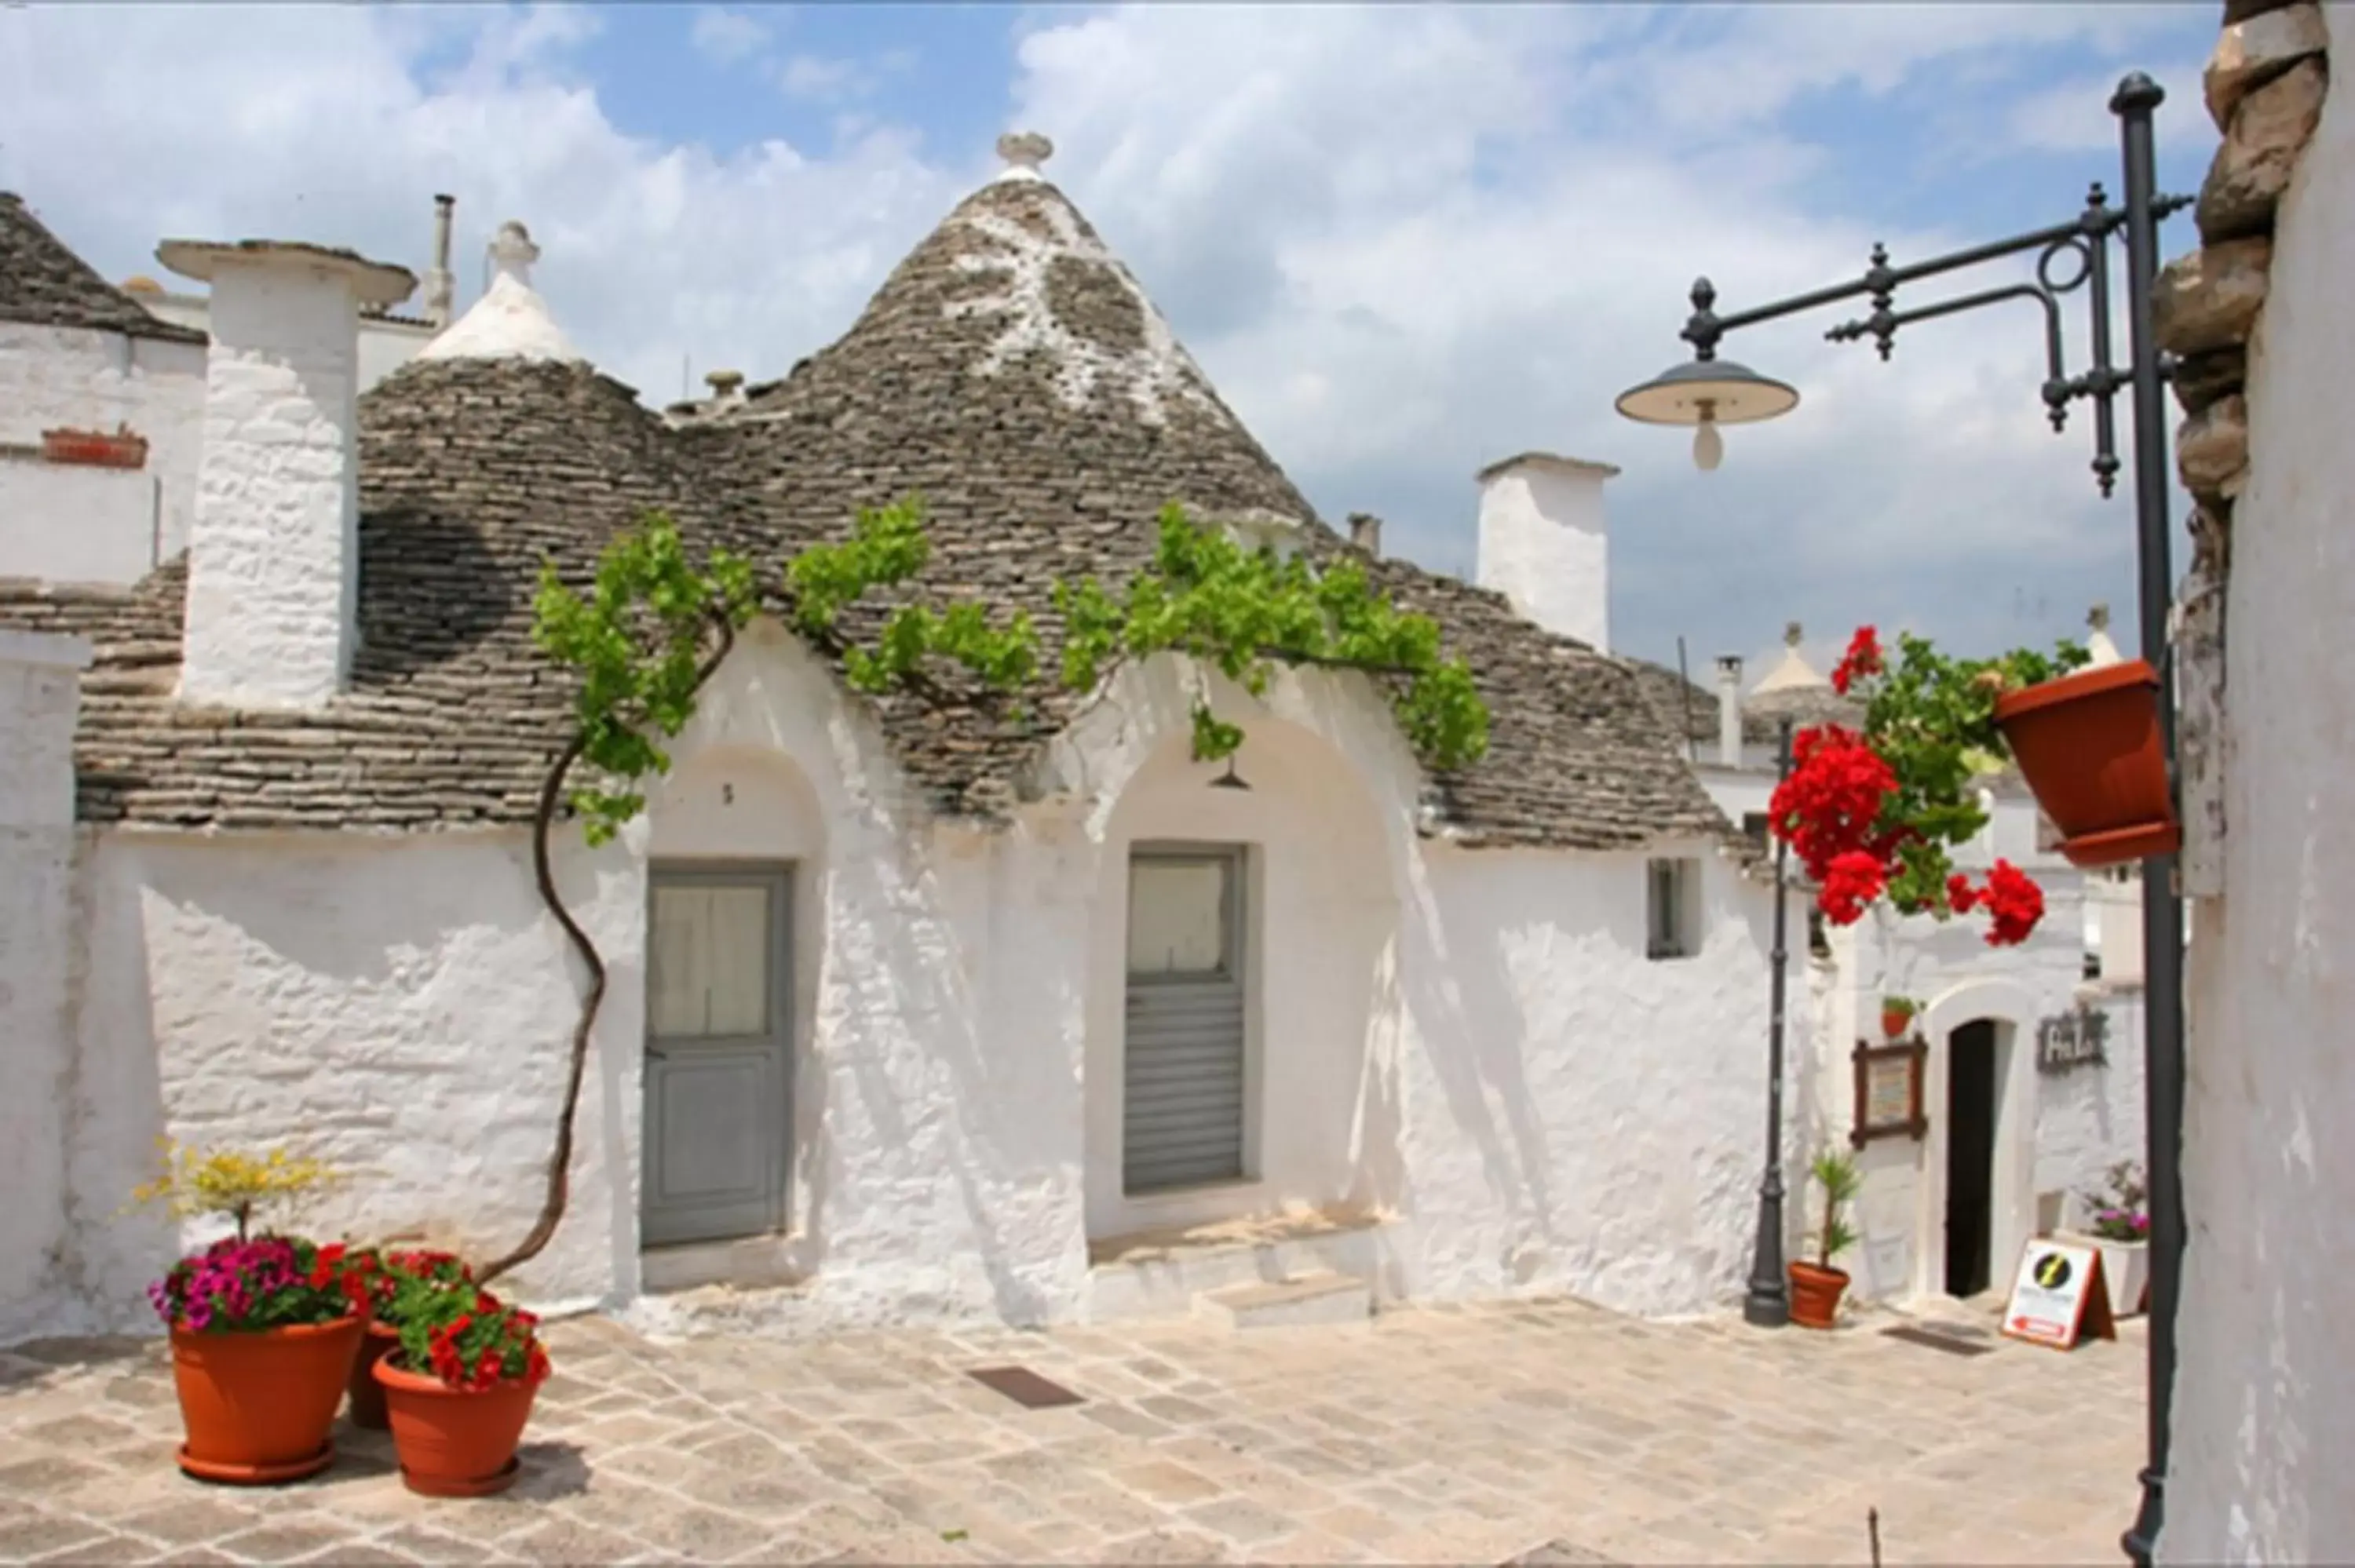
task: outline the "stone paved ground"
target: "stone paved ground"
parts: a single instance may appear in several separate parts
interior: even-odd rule
[[[1733,1321],[1647,1326],[1567,1302],[1388,1313],[1368,1327],[1219,1332],[1188,1324],[1033,1333],[895,1334],[807,1343],[715,1337],[656,1345],[598,1319],[559,1324],[517,1488],[496,1500],[429,1502],[400,1488],[387,1440],[339,1427],[339,1465],[317,1481],[271,1492],[208,1488],[182,1478],[170,1462],[179,1426],[166,1365],[154,1343],[52,1342],[0,1353],[0,1560],[70,1563],[1168,1562],[1868,1562],[1867,1508],[1878,1507],[1886,1562],[2118,1563],[2115,1538],[2132,1514],[2141,1429],[2141,1330],[2065,1355],[2009,1342],[1969,1359],[1885,1338],[1886,1314],[1838,1333],[1758,1333]],[[1086,1397],[1074,1407],[1028,1410],[965,1376],[971,1368],[1027,1365]]]

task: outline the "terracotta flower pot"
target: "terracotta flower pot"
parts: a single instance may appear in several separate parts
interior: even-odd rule
[[[503,1491],[514,1482],[519,1467],[516,1451],[534,1403],[538,1384],[513,1379],[476,1392],[452,1387],[436,1377],[407,1371],[396,1353],[378,1361],[373,1374],[382,1388],[403,1481],[411,1491],[436,1497],[481,1497]]]
[[[1850,1277],[1846,1271],[1805,1261],[1793,1261],[1786,1266],[1791,1294],[1790,1317],[1793,1323],[1805,1327],[1826,1330],[1833,1329],[1839,1302]]]
[[[2147,662],[2138,660],[2083,671],[1998,697],[1994,717],[2036,800],[2064,839],[2061,851],[2073,864],[2087,869],[2173,853],[2180,844],[2180,828],[2172,810],[2158,723],[2156,673]]]
[[[355,1427],[380,1431],[388,1428],[387,1404],[383,1390],[373,1375],[376,1364],[400,1346],[398,1331],[372,1319],[368,1324],[348,1380],[349,1416]]]
[[[177,1458],[184,1472],[206,1480],[254,1486],[281,1483],[315,1475],[332,1462],[334,1451],[329,1433],[362,1338],[362,1321],[353,1316],[332,1323],[250,1331],[171,1330],[175,1381],[187,1436]]]
[[[1908,1010],[1884,1008],[1881,1012],[1881,1019],[1885,1036],[1893,1041],[1901,1038],[1906,1032],[1914,1015]]]

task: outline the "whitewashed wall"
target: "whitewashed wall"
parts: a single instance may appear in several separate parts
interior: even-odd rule
[[[64,1119],[59,1114],[74,1057],[68,972],[71,957],[74,785],[71,743],[79,704],[79,671],[89,664],[91,651],[79,640],[16,632],[0,632],[0,1343],[38,1328],[49,1305],[71,1289],[65,1266],[69,1234]]]
[[[2355,1320],[2346,1308],[2355,1250],[2348,1207],[2355,1188],[2355,1064],[2350,1057],[2355,919],[2355,804],[2347,780],[2355,746],[2355,671],[2343,652],[2344,628],[2355,622],[2354,444],[2348,441],[2342,385],[2355,340],[2346,281],[2355,271],[2355,99],[2339,73],[2277,214],[2268,301],[2249,353],[2250,471],[2234,512],[2226,614],[2227,691],[2222,897],[2197,902],[2190,955],[2187,1112],[2182,1142],[2188,1224],[2166,1521],[2157,1549],[2166,1563],[2330,1561],[2355,1537]],[[2355,6],[2333,3],[2323,13],[2340,59],[2355,37]]]
[[[357,390],[363,394],[410,360],[436,335],[436,330],[426,323],[363,315],[357,324]],[[200,331],[210,331],[210,299],[197,292],[140,296],[140,302],[157,318]]]
[[[1707,942],[1692,959],[1646,957],[1644,856],[1470,851],[1413,835],[1414,770],[1377,697],[1359,681],[1314,672],[1280,678],[1262,709],[1219,687],[1218,705],[1246,722],[1245,793],[1214,790],[1184,752],[1188,687],[1168,659],[1126,673],[1031,783],[1039,800],[1001,833],[938,826],[914,810],[870,720],[787,636],[760,623],[714,680],[646,816],[603,853],[561,838],[561,883],[606,953],[612,979],[581,1110],[571,1210],[552,1250],[517,1277],[530,1299],[631,1303],[643,1293],[636,1233],[646,861],[751,856],[795,866],[795,1146],[788,1234],[728,1247],[711,1277],[794,1282],[794,1328],[970,1319],[1033,1323],[1086,1312],[1090,1240],[1156,1225],[1341,1206],[1381,1214],[1388,1289],[1428,1298],[1566,1289],[1641,1313],[1691,1312],[1730,1298],[1746,1264],[1764,1092],[1765,892],[1700,843]],[[184,1238],[155,1219],[112,1217],[163,1133],[197,1141],[293,1142],[354,1171],[311,1218],[325,1232],[416,1234],[480,1256],[517,1239],[533,1217],[578,978],[532,887],[523,834],[210,839],[108,832],[86,866],[87,959],[66,1101],[74,1292],[52,1304],[48,1327],[138,1326],[142,1287]],[[1237,838],[1254,845],[1260,904],[1257,1181],[1202,1201],[1132,1204],[1118,1192],[1123,873],[1135,837]]]
[[[39,447],[42,430],[61,428],[113,431],[121,424],[150,441],[146,468],[133,472],[50,464],[33,457],[0,453],[0,576],[130,584],[186,546],[202,433],[206,346],[99,332],[0,323],[0,446]]]
[[[1855,1153],[1863,1182],[1852,1219],[1861,1239],[1842,1259],[1858,1300],[1902,1298],[1942,1291],[1948,1040],[1954,1029],[1983,1018],[1998,1022],[1998,1155],[1991,1271],[1999,1282],[2054,1196],[2073,1214],[2073,1196],[2098,1183],[2114,1162],[2143,1158],[2140,992],[2131,986],[2084,984],[2086,878],[2056,854],[2036,850],[2036,809],[2027,798],[1997,800],[1987,832],[1955,853],[1957,865],[1976,870],[2001,856],[2028,870],[2046,891],[2047,915],[2026,944],[1998,948],[1986,945],[1984,916],[1898,918],[1883,906],[1856,927],[1828,931],[1830,957],[1812,963],[1818,1013],[1801,1054],[1805,1119],[1794,1191],[1806,1198],[1800,1234],[1820,1219],[1819,1193],[1804,1181],[1805,1160],[1824,1147],[1847,1149],[1854,1119],[1853,1048],[1859,1037],[1880,1043],[1879,1002],[1884,995],[1910,996],[1928,1007],[1923,1105],[1930,1126],[1925,1139],[1880,1138]],[[2106,1014],[2110,1063],[2045,1076],[2034,1065],[2037,1023],[2083,1005]],[[1774,783],[1771,775],[1703,767],[1704,784],[1731,818],[1765,810]],[[1804,920],[1808,896],[1793,892],[1794,986],[1807,950]]]

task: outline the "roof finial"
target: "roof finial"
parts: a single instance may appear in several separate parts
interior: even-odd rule
[[[529,238],[527,230],[520,221],[510,219],[501,225],[489,249],[489,253],[497,271],[528,287],[530,283],[530,267],[539,257],[540,249]]]
[[[2095,603],[2090,608],[2087,618],[2087,625],[2091,630],[2098,631],[2106,630],[2110,620],[2109,606],[2105,603]]]
[[[1004,133],[996,140],[996,150],[1008,166],[996,178],[1001,179],[1044,179],[1038,167],[1052,155],[1054,148],[1050,140],[1042,134],[1028,132]]]
[[[1803,638],[1802,624],[1796,620],[1787,621],[1785,640],[1786,646],[1796,651],[1801,644]]]

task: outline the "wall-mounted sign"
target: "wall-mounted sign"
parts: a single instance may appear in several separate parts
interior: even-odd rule
[[[1920,1040],[1875,1046],[1859,1039],[1853,1053],[1855,1098],[1851,1143],[1858,1150],[1879,1139],[1903,1136],[1919,1140],[1926,1135],[1927,1121],[1923,1110],[1923,1084],[1927,1042]]]
[[[2115,1339],[2114,1315],[2098,1249],[2033,1239],[2025,1245],[2001,1329],[2004,1335],[2061,1350],[2069,1350],[2082,1339]]]
[[[2062,1075],[2082,1066],[2106,1065],[2107,1013],[2082,1007],[2074,1012],[2043,1019],[2038,1025],[2037,1065],[2041,1074]]]

